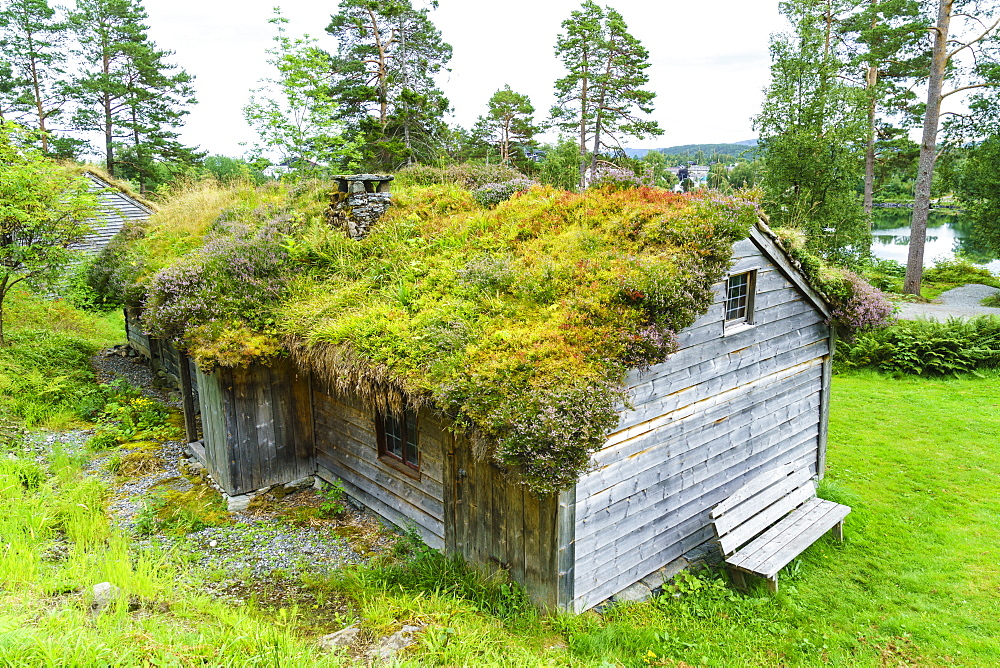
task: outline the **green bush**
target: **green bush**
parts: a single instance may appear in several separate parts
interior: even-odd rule
[[[395,173],[395,185],[402,186],[423,186],[449,184],[455,184],[470,190],[479,188],[489,183],[499,183],[525,178],[523,174],[510,167],[499,165],[487,165],[457,164],[441,168],[424,165],[413,165],[404,168]]]
[[[120,444],[120,440],[115,434],[107,432],[98,432],[89,438],[86,444],[87,448],[94,451],[100,451],[115,448]]]
[[[963,285],[969,283],[977,283],[1000,288],[1000,279],[988,269],[961,258],[957,258],[949,260],[936,260],[933,268],[926,270],[923,274],[923,281],[929,283]]]
[[[885,329],[863,333],[852,342],[843,342],[837,348],[837,361],[841,368],[873,367],[889,372],[920,375],[938,375],[974,371],[981,368],[1000,367],[1000,318],[985,316],[971,320],[949,319],[945,324],[934,321],[902,321]]]
[[[1000,291],[989,296],[982,300],[982,305],[993,308],[1000,308]]]
[[[485,207],[494,207],[503,202],[508,200],[517,193],[529,190],[534,183],[528,179],[515,179],[501,183],[489,183],[485,184],[473,191],[473,198],[481,205]]]

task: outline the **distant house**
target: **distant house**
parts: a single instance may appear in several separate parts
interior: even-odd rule
[[[130,221],[141,221],[146,219],[155,211],[150,205],[132,196],[92,171],[84,171],[83,175],[90,183],[89,190],[98,194],[99,214],[89,222],[93,231],[76,247],[86,252],[96,254],[101,252],[115,235]]]
[[[502,567],[542,606],[581,612],[629,588],[653,588],[667,575],[688,564],[713,536],[708,511],[759,472],[791,462],[820,478],[824,474],[833,338],[829,310],[761,221],[752,227],[747,238],[735,243],[730,268],[712,288],[713,300],[705,313],[679,333],[679,349],[664,362],[628,373],[626,384],[631,404],[618,407],[618,423],[592,458],[592,468],[559,494],[538,494],[513,480],[492,461],[477,458],[472,437],[431,406],[397,410],[378,409],[359,391],[334,387],[320,368],[298,365],[290,358],[203,373],[180,361],[183,390],[191,426],[199,406],[204,438],[195,448],[216,480],[231,495],[241,495],[313,474],[329,481],[340,480],[349,495],[389,521],[416,530],[428,545],[479,563]]]

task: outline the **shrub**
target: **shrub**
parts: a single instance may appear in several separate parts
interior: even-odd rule
[[[630,170],[613,166],[611,167],[605,167],[599,170],[595,178],[590,182],[590,187],[597,188],[605,188],[611,190],[623,190],[652,185],[651,179],[640,177]]]
[[[940,259],[935,261],[933,268],[926,270],[923,274],[923,280],[930,283],[962,285],[969,283],[978,283],[1000,288],[1000,279],[988,269],[974,264],[964,258],[956,258],[952,259]]]
[[[469,190],[474,190],[490,183],[500,183],[518,179],[524,179],[525,176],[513,168],[502,165],[476,165],[464,163],[441,168],[424,165],[413,165],[404,168],[395,173],[395,184],[399,186],[422,186],[452,184],[458,185]]]
[[[116,448],[120,443],[119,438],[113,433],[105,431],[100,431],[89,438],[85,446],[91,450],[98,451]]]
[[[481,205],[485,207],[494,207],[501,203],[510,199],[514,194],[529,190],[534,184],[530,179],[515,179],[502,183],[488,183],[474,190],[472,194],[475,200]]]
[[[1000,291],[989,296],[982,300],[982,305],[993,308],[1000,308]]]
[[[846,368],[873,367],[889,372],[919,375],[939,375],[1000,366],[1000,317],[985,316],[971,320],[949,319],[945,324],[934,321],[901,321],[889,328],[863,333],[856,340],[837,346],[837,360],[839,365]]]
[[[869,284],[853,272],[845,271],[841,276],[839,281],[827,280],[825,284],[828,294],[836,302],[831,312],[830,322],[846,333],[848,339],[860,332],[885,327],[894,320],[894,308],[881,291]]]
[[[258,329],[267,329],[274,324],[269,315],[269,307],[278,301],[290,277],[288,254],[282,244],[282,224],[274,223],[257,230],[245,223],[223,223],[208,239],[203,247],[175,265],[162,270],[153,278],[149,298],[143,316],[143,325],[150,334],[166,339],[179,339],[189,328],[230,320],[242,321]]]

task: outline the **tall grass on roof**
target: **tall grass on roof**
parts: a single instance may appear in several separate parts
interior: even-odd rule
[[[578,195],[539,186],[489,210],[478,205],[468,191],[454,184],[397,191],[393,206],[364,241],[351,241],[316,212],[316,190],[274,193],[271,207],[232,204],[209,230],[205,241],[149,279],[146,321],[151,332],[182,340],[205,368],[265,358],[280,347],[322,375],[336,390],[358,392],[371,404],[385,407],[430,404],[474,436],[486,456],[538,492],[547,493],[572,485],[618,420],[618,410],[628,400],[621,388],[626,370],[661,363],[677,348],[676,333],[693,322],[710,304],[711,288],[729,267],[733,242],[745,238],[757,215],[750,204],[643,188],[623,191],[593,190]],[[262,197],[248,192],[235,195],[238,201]]]

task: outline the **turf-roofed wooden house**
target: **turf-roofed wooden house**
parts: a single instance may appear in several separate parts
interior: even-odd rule
[[[712,538],[709,509],[759,472],[790,462],[823,476],[833,337],[826,302],[813,290],[750,205],[650,190],[572,194],[537,188],[489,210],[477,205],[466,192],[433,189],[398,195],[396,204],[363,240],[300,223],[279,246],[291,256],[293,282],[266,312],[280,354],[241,364],[218,363],[237,338],[255,336],[242,324],[221,333],[217,322],[172,332],[201,364],[195,377],[207,467],[229,494],[242,494],[311,474],[342,482],[347,493],[389,521],[416,530],[430,546],[508,570],[540,605],[582,611],[678,563]],[[386,205],[385,182],[369,177],[342,181],[329,220],[344,226],[356,210],[374,219]],[[170,312],[179,300],[161,271],[145,308]],[[257,240],[274,238],[272,231],[242,232]],[[308,250],[290,237],[314,240]]]

